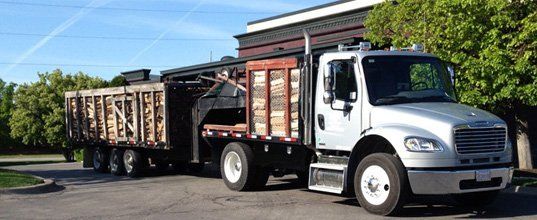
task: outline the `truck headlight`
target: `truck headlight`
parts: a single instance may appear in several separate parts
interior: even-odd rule
[[[409,137],[405,139],[404,144],[408,151],[415,152],[442,152],[443,148],[437,141],[430,139],[418,137]]]

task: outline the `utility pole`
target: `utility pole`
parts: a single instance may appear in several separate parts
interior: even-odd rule
[[[212,62],[212,58],[213,52],[211,49],[210,54],[210,58],[209,62]]]

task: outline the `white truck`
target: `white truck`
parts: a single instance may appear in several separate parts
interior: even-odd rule
[[[180,169],[187,167],[198,172],[206,161],[219,164],[224,183],[232,190],[242,191],[263,187],[271,174],[277,177],[294,172],[312,190],[339,194],[355,193],[360,206],[372,213],[383,215],[395,214],[412,195],[452,195],[456,201],[466,205],[485,205],[491,202],[499,191],[507,187],[512,177],[512,148],[507,133],[506,123],[492,113],[457,103],[448,66],[435,56],[420,52],[419,46],[409,50],[371,51],[368,42],[355,46],[340,46],[338,51],[322,51],[312,55],[310,35],[305,31],[305,55],[257,61],[245,60],[245,70],[225,67],[230,61],[221,61],[221,71],[207,75],[202,70],[195,81],[181,80],[111,89],[69,92],[66,96],[68,136],[73,146],[83,146],[94,151],[93,164],[96,171],[104,172],[110,168],[114,174],[140,175],[149,159],[161,169],[171,164]]]

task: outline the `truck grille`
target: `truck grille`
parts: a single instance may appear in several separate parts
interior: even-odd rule
[[[461,154],[488,153],[496,152],[500,152],[505,149],[506,141],[506,128],[500,127],[495,127],[493,128],[465,128],[455,129],[455,145],[458,153]]]

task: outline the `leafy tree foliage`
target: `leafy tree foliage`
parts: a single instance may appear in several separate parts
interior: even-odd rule
[[[124,86],[128,85],[127,81],[125,77],[121,75],[117,75],[119,76],[116,76],[110,81],[108,86],[111,87],[117,87]]]
[[[16,84],[12,83],[7,83],[0,79],[0,147],[9,145],[13,144],[10,135],[10,129],[8,124],[12,114],[13,106],[13,96]]]
[[[402,47],[418,42],[423,43],[427,52],[434,53],[442,59],[454,64],[457,72],[457,90],[460,101],[475,106],[491,110],[497,113],[514,113],[517,120],[516,126],[519,140],[527,144],[527,140],[520,140],[520,136],[527,139],[527,119],[528,115],[523,113],[528,106],[537,106],[537,2],[533,0],[400,0],[396,1],[388,1],[375,7],[368,16],[365,25],[369,30],[365,37],[378,45],[391,45]]]
[[[91,77],[81,72],[73,75],[64,75],[61,70],[56,70],[51,73],[38,73],[39,79],[37,82],[23,84],[17,87],[14,96],[15,104],[11,120],[9,124],[11,128],[11,136],[14,138],[20,138],[25,145],[44,146],[66,147],[65,126],[64,93],[67,91],[98,88],[107,87],[107,82],[100,78],[96,77]]]

